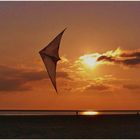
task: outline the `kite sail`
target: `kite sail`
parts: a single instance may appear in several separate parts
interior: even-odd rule
[[[40,55],[44,63],[48,73],[50,79],[57,93],[56,78],[56,73],[57,61],[61,60],[60,59],[59,54],[59,48],[61,40],[63,34],[66,29],[64,29],[61,33],[56,36],[47,46],[40,51],[39,52]]]

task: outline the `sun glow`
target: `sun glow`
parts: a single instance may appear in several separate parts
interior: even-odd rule
[[[83,65],[87,67],[88,68],[94,68],[96,66],[97,62],[97,58],[91,55],[83,55],[85,56],[81,56],[80,59]]]
[[[98,115],[99,113],[100,112],[92,111],[86,111],[81,113],[83,114],[81,115]]]

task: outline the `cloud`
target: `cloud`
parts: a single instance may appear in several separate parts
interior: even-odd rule
[[[131,90],[140,90],[140,85],[134,84],[126,84],[122,86],[124,87],[123,88]]]
[[[111,57],[103,55],[101,56],[96,60],[98,61],[102,61],[115,62],[116,60],[116,62],[118,61],[113,58],[114,57],[109,56]]]
[[[111,62],[117,64],[122,64],[126,66],[136,66],[140,65],[140,50],[130,51],[122,51],[122,50],[116,55],[115,56],[113,52],[111,53],[106,53],[102,55],[99,57],[98,57],[97,61],[107,62]]]
[[[15,79],[17,78],[13,79],[15,78],[9,79],[8,79],[0,77],[0,91],[23,91],[31,89],[29,87],[25,85],[25,82],[20,79]]]
[[[94,90],[99,91],[105,91],[110,89],[111,87],[109,85],[101,84],[93,84],[88,86],[84,89],[87,91],[96,91]]]
[[[47,72],[45,71],[39,71],[28,69],[21,69],[13,67],[2,65],[0,65],[0,91],[20,91],[29,90],[32,88],[27,84],[33,81],[37,81],[45,79],[48,79],[49,78]],[[68,73],[62,71],[58,71],[60,72],[57,72],[57,78],[59,78],[70,79]]]
[[[131,52],[125,53],[123,53],[119,56],[124,57],[140,57],[140,51],[136,52],[133,52],[129,53]]]
[[[83,63],[84,58],[88,57],[90,58],[94,58],[92,59],[96,61],[94,62],[93,60],[94,65],[90,64],[91,65],[90,69],[94,68],[99,65],[104,64],[113,64],[122,65],[130,67],[135,67],[140,66],[140,49],[134,50],[123,50],[119,48],[115,49],[117,50],[111,50],[104,53],[96,53],[86,54],[82,56],[79,57],[77,61],[76,60],[73,66],[73,67],[77,68],[78,72],[80,71],[83,72],[88,69],[87,65],[84,64],[86,63]],[[89,63],[92,63],[92,61],[89,61]]]

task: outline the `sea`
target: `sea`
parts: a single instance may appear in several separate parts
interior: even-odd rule
[[[120,115],[135,114],[140,115],[140,110],[0,110],[0,116],[29,116],[27,115],[32,116],[39,116],[37,115],[41,116],[46,115],[44,116],[49,115]]]

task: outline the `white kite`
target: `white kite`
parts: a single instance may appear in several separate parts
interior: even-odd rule
[[[40,54],[43,61],[47,70],[49,76],[54,87],[57,93],[56,78],[56,73],[57,61],[61,60],[59,56],[59,48],[61,39],[63,34],[66,29],[64,29],[61,33],[56,36],[46,47],[42,49],[39,53]]]

